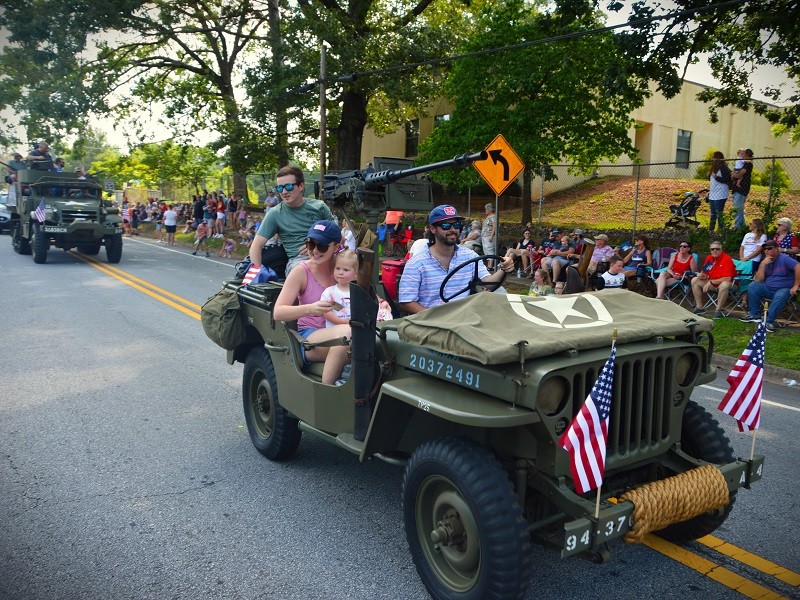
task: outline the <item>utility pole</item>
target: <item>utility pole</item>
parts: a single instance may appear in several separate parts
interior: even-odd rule
[[[326,113],[326,87],[325,80],[327,75],[326,52],[326,45],[325,41],[321,41],[320,46],[320,164],[320,189],[322,189],[324,184],[324,179],[327,169],[327,136]]]

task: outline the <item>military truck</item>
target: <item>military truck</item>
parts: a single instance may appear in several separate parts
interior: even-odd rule
[[[67,251],[74,248],[87,255],[98,255],[101,246],[105,246],[108,263],[119,263],[122,255],[122,223],[119,210],[108,201],[103,199],[101,186],[91,177],[78,177],[73,173],[26,169],[17,172],[17,181],[12,184],[9,191],[9,210],[11,214],[12,249],[19,254],[32,254],[34,262],[40,264],[45,263],[51,246]]]
[[[531,576],[531,541],[556,547],[564,558],[581,554],[603,561],[610,558],[609,543],[623,537],[634,541],[653,529],[673,541],[684,542],[713,532],[729,516],[737,491],[761,478],[763,456],[735,459],[729,442],[715,418],[690,397],[695,387],[714,379],[712,322],[675,305],[618,289],[542,298],[479,291],[476,260],[458,268],[474,269],[470,298],[452,301],[416,314],[376,324],[377,308],[374,251],[362,249],[358,283],[351,283],[352,375],[340,386],[321,384],[321,364],[304,364],[300,349],[313,347],[297,335],[294,323],[275,322],[271,312],[283,285],[281,280],[243,287],[234,279],[222,287],[238,296],[245,334],[227,350],[228,364],[243,363],[242,398],[247,429],[254,447],[269,460],[285,460],[296,452],[304,434],[314,436],[355,455],[361,461],[376,459],[404,467],[402,506],[407,540],[418,574],[433,598],[504,599],[524,596]],[[599,492],[577,493],[569,455],[558,442],[583,405],[609,355],[616,329],[616,361],[603,482]],[[424,181],[403,179],[409,168],[388,174],[370,191],[369,174],[349,174],[359,182],[332,184],[329,189],[355,189],[375,205],[406,210],[424,203]],[[412,193],[407,203],[402,192],[388,189],[395,177]]]

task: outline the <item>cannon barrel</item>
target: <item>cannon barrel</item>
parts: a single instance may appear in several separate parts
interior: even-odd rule
[[[406,177],[454,166],[465,166],[473,163],[479,160],[485,160],[489,157],[486,151],[470,154],[460,154],[451,159],[430,164],[402,169],[391,169],[367,174],[364,179],[366,189],[375,189],[379,187],[399,180]]]

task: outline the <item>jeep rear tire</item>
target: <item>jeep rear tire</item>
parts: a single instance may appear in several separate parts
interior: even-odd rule
[[[83,254],[87,255],[94,256],[98,254],[100,250],[100,245],[78,245],[77,250]]]
[[[107,261],[108,263],[115,264],[119,263],[121,259],[123,243],[121,234],[115,234],[106,236],[105,242]]]
[[[406,465],[402,494],[406,534],[412,556],[420,577],[433,598],[472,600],[521,598],[528,586],[531,570],[529,535],[521,507],[507,474],[490,451],[472,440],[463,438],[441,438],[428,442],[417,448]]]
[[[729,440],[717,421],[707,410],[693,401],[689,401],[683,416],[681,439],[681,448],[686,454],[713,464],[726,464],[734,461],[734,454]],[[676,543],[685,543],[709,534],[721,526],[732,510],[737,491],[733,490],[730,494],[730,501],[727,506],[705,513],[686,521],[674,524],[656,533],[660,536]]]
[[[46,263],[50,244],[49,236],[41,229],[41,225],[35,222],[32,226],[33,235],[32,233],[31,245],[33,253],[33,259],[35,263],[40,264]]]
[[[279,403],[277,393],[277,386],[274,367],[268,352],[264,347],[256,347],[248,353],[243,372],[243,405],[245,420],[252,443],[260,453],[271,460],[285,459],[293,455],[297,449],[301,438],[301,432],[298,426],[298,420],[292,417]]]
[[[15,252],[21,255],[29,255],[32,253],[29,241],[27,238],[22,235],[22,227],[19,220],[15,220],[12,225],[11,231],[12,241],[12,246]]]

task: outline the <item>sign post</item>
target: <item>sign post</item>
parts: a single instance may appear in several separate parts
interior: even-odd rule
[[[495,193],[495,252],[499,252],[499,197],[510,185],[524,168],[524,164],[502,134],[498,134],[485,149],[489,157],[485,160],[473,162],[473,166]]]

